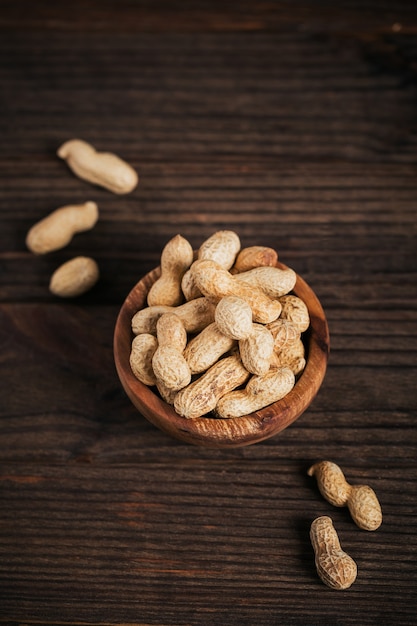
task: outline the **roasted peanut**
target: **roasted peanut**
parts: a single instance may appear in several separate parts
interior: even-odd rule
[[[167,388],[176,391],[184,387],[190,383],[191,377],[191,373],[183,354],[187,341],[187,335],[183,325],[179,318],[173,313],[165,313],[159,319],[156,326],[158,346],[152,358],[152,365],[156,378],[162,382]]]
[[[188,269],[184,274],[181,283],[181,289],[183,294],[186,301],[190,301],[201,297],[202,295],[200,291],[196,285],[192,275],[191,269]]]
[[[139,310],[132,318],[132,330],[134,334],[139,334],[143,332],[156,333],[156,323],[161,315],[168,312],[174,312],[181,321],[187,333],[197,333],[214,321],[215,309],[215,304],[205,297],[201,297],[183,304],[177,307],[172,307],[164,305],[156,305]]]
[[[219,417],[226,418],[233,418],[242,416],[259,410],[281,399],[290,392],[295,383],[295,378],[293,372],[288,368],[283,368],[276,370],[271,370],[261,376],[252,376],[244,390],[240,390],[232,391],[222,396],[219,400],[216,407],[216,413]]]
[[[278,254],[274,249],[263,246],[252,246],[241,249],[237,256],[231,271],[233,273],[238,273],[247,271],[259,266],[275,266],[278,259]]]
[[[60,249],[69,244],[75,234],[86,231],[94,227],[98,219],[98,208],[95,202],[90,201],[83,204],[75,205],[67,205],[57,209],[35,224],[29,231],[26,238],[26,244],[29,250],[36,254],[43,254]]]
[[[132,371],[136,378],[146,385],[151,386],[155,385],[157,381],[152,365],[152,358],[158,346],[157,340],[155,336],[147,333],[142,333],[134,338],[132,342],[130,357],[129,361]]]
[[[369,486],[363,485],[350,485],[346,480],[343,472],[337,464],[329,461],[322,461],[315,464],[309,468],[308,475],[316,477],[319,490],[325,499],[333,505],[339,507],[347,506],[354,521],[361,529],[372,531],[378,529],[382,522],[382,512],[379,502],[375,493]]]
[[[229,270],[232,266],[241,247],[239,236],[234,231],[222,230],[215,233],[202,243],[198,251],[198,259],[203,260],[210,260],[215,262],[223,268]]]
[[[93,258],[79,256],[68,261],[55,270],[50,280],[49,289],[54,295],[62,297],[75,297],[81,295],[93,287],[99,277],[99,269],[97,264]]]
[[[180,390],[177,394],[174,401],[174,409],[181,415],[188,419],[193,419],[204,416],[215,408],[220,397],[244,383],[249,376],[249,372],[244,368],[239,357],[235,355],[221,359],[217,362],[199,378],[186,387]]]
[[[291,268],[283,269],[275,267],[268,267],[257,267],[245,272],[239,273],[234,276],[235,280],[244,282],[260,289],[271,298],[279,298],[289,293],[295,285],[296,281],[296,274]]]
[[[238,275],[233,276],[226,270],[213,261],[207,260],[199,260],[192,264],[192,273],[197,286],[204,295],[218,301],[225,296],[237,296],[248,302],[252,310],[253,316],[253,321],[267,324],[271,322],[279,316],[282,307],[278,300],[272,300],[260,289],[241,281],[235,280]]]
[[[345,552],[341,548],[339,540],[331,518],[327,516],[322,516],[317,518],[312,522],[310,530],[310,538],[315,554],[315,562],[318,575],[325,584],[333,589],[344,590],[350,587],[356,579],[357,575],[357,566],[354,560]]]
[[[190,369],[192,374],[199,374],[211,367],[216,361],[233,347],[235,341],[221,332],[215,322],[212,322],[197,335],[189,341],[184,351],[184,357]]]
[[[94,147],[85,141],[77,139],[73,139],[66,142],[58,149],[57,154],[60,158],[64,159],[72,171],[80,178],[89,182],[103,187],[117,194],[123,194],[131,192],[138,185],[138,176],[134,169],[127,163],[114,154],[107,152],[97,152]]]
[[[239,341],[239,349],[242,362],[246,368],[250,373],[262,376],[268,372],[273,351],[274,341],[272,334],[266,327],[260,324],[252,323],[252,333],[246,338]]]
[[[193,261],[193,250],[189,242],[179,234],[174,237],[165,245],[161,255],[161,274],[149,290],[147,301],[149,306],[160,305],[176,306],[181,304],[183,300],[183,296],[181,288],[181,283],[184,273],[190,266]]]
[[[253,330],[252,315],[252,310],[248,303],[243,299],[236,296],[226,296],[219,301],[215,310],[215,321],[220,331],[227,336],[237,340],[244,339],[250,336]]]
[[[277,352],[275,349],[271,359],[271,366],[276,367],[289,367],[294,373],[296,375],[303,371],[306,365],[304,344],[300,338],[298,340],[293,342]]]
[[[301,333],[308,329],[310,322],[308,308],[302,299],[297,296],[291,294],[280,297],[279,300],[282,306],[281,318],[289,320],[295,324],[300,332]]]
[[[274,351],[278,352],[295,343],[301,338],[301,334],[296,325],[289,320],[280,318],[266,325],[274,337]]]

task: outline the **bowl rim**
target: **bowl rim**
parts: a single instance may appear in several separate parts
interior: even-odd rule
[[[212,416],[188,419],[181,416],[159,396],[154,387],[148,387],[136,378],[131,370],[129,360],[131,344],[134,336],[131,326],[132,317],[138,310],[147,307],[146,296],[151,286],[160,275],[160,265],[146,274],[134,285],[122,305],[118,314],[114,331],[113,346],[115,366],[121,383],[130,400],[143,416],[160,430],[182,441],[206,447],[218,448],[239,447],[260,442],[277,434],[296,420],[308,407],[316,396],[325,376],[330,348],[330,340],[327,320],[319,299],[303,278],[296,273],[296,283],[291,293],[301,298],[307,306],[310,317],[310,327],[303,335],[303,340],[306,346],[306,366],[296,381],[294,388],[282,399],[260,410],[243,417],[224,419]],[[286,265],[278,261],[274,265],[281,269],[288,269]]]

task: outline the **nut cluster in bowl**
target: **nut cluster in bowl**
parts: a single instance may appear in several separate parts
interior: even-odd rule
[[[160,395],[182,418],[195,419],[207,416],[228,419],[246,416],[284,398],[293,388],[306,363],[302,334],[308,329],[310,322],[308,308],[301,298],[292,293],[298,275],[286,266],[277,267],[277,254],[271,247],[255,246],[241,249],[240,239],[234,231],[217,231],[203,243],[195,254],[191,245],[183,236],[177,235],[166,244],[161,254],[160,275],[150,288],[147,297],[147,306],[134,314],[132,320],[133,338],[129,360],[133,375],[144,384],[156,387]]]

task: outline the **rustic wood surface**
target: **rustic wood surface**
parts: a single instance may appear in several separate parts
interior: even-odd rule
[[[10,624],[83,624],[319,626],[416,624],[417,609],[417,437],[416,433],[417,301],[416,223],[417,186],[417,4],[411,1],[269,2],[72,1],[0,1],[1,142],[0,153],[0,622]],[[145,420],[128,400],[117,377],[112,354],[113,328],[122,301],[140,277],[157,265],[162,246],[179,231],[195,247],[220,228],[236,229],[244,245],[269,245],[314,288],[326,312],[332,339],[328,372],[318,396],[301,418],[279,435],[253,446],[228,450],[205,449],[176,441]],[[138,171],[141,183],[131,195],[117,196],[78,180],[55,154],[61,142],[77,136],[127,159]],[[338,462],[351,482],[371,484],[380,500],[385,518],[376,532],[359,531],[344,508],[338,509],[324,501],[306,469],[321,458]],[[100,219],[93,231],[78,235],[66,249],[37,258],[24,247],[29,226],[60,205],[92,199],[99,203]],[[358,579],[348,591],[331,591],[317,577],[309,534],[310,522],[319,515],[331,515],[343,547],[358,562]],[[50,275],[59,264],[77,254],[92,254],[99,264],[102,278],[91,292],[73,301],[58,300],[47,291]]]

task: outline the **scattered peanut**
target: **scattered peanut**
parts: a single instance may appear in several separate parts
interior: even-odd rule
[[[76,139],[72,139],[61,145],[57,152],[58,156],[66,161],[71,170],[80,178],[87,181],[101,186],[117,194],[125,194],[130,192],[138,185],[138,176],[134,169],[127,163],[114,154],[106,152],[97,152],[93,146],[82,140]]]
[[[379,502],[375,493],[369,486],[363,485],[350,485],[346,480],[342,470],[337,464],[329,461],[321,461],[310,467],[307,475],[316,477],[319,490],[325,499],[333,505],[339,507],[347,506],[354,521],[362,529],[372,531],[378,529],[382,522],[382,512]]]
[[[75,297],[81,295],[93,287],[99,277],[99,270],[97,264],[93,258],[79,256],[72,259],[61,265],[53,274],[50,280],[49,290],[55,295],[62,297]]]
[[[175,313],[165,313],[159,319],[156,325],[158,346],[152,358],[152,366],[156,378],[164,384],[166,388],[176,391],[184,387],[190,383],[191,379],[191,373],[183,354],[187,341],[187,335],[181,320],[177,317]]]
[[[310,538],[315,554],[315,562],[318,574],[322,581],[328,586],[334,589],[341,590],[348,589],[356,579],[357,575],[357,566],[354,560],[345,552],[341,548],[338,536],[332,522],[331,518],[327,516],[322,516],[317,518],[312,522],[310,530]]]
[[[46,217],[35,224],[29,231],[26,238],[26,244],[29,250],[36,254],[43,254],[60,249],[69,244],[75,234],[81,232],[86,231],[94,227],[98,218],[98,208],[95,202],[90,201],[83,204],[75,205],[69,205],[58,208]]]
[[[290,392],[295,383],[295,378],[293,372],[288,368],[282,368],[278,370],[271,370],[261,376],[252,376],[244,390],[240,390],[232,391],[222,396],[219,400],[216,407],[216,413],[219,417],[226,418],[240,417],[251,413],[261,409],[281,399]]]
[[[155,336],[147,333],[142,333],[134,338],[132,342],[130,357],[130,364],[132,371],[136,378],[146,385],[151,386],[155,385],[157,380],[152,367],[152,358],[158,346],[157,340]]]
[[[175,398],[174,405],[175,410],[181,415],[188,419],[194,419],[203,416],[211,411],[215,409],[217,403],[220,397],[231,391],[245,382],[249,376],[248,370],[243,366],[239,357],[235,355],[221,359],[217,362],[199,378],[178,392]]]
[[[232,273],[238,273],[247,271],[260,266],[275,266],[278,259],[278,254],[274,249],[263,246],[250,246],[252,247],[243,248],[238,254],[232,269]]]
[[[181,289],[181,282],[185,271],[189,268],[193,261],[193,250],[189,242],[184,238],[178,234],[169,241],[165,246],[161,255],[161,274],[149,291],[147,300],[149,306],[159,305],[178,306],[183,300],[183,295]]]

